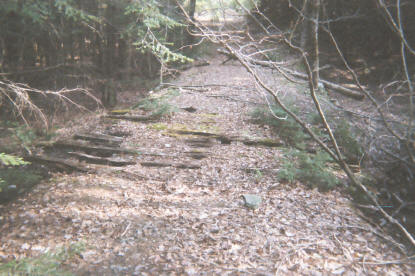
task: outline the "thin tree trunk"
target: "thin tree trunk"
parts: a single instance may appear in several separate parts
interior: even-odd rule
[[[313,18],[312,27],[313,51],[312,58],[313,63],[312,66],[313,71],[312,74],[313,84],[315,89],[318,89],[319,77],[319,63],[320,65],[319,58],[319,33],[318,35],[319,29],[320,7],[320,0],[313,0],[312,5],[312,20]]]

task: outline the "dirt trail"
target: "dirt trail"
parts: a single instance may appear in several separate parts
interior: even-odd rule
[[[171,93],[170,103],[180,108],[194,107],[196,112],[181,111],[157,122],[133,122],[124,120],[102,119],[83,127],[86,132],[124,133],[123,147],[143,149],[152,154],[125,157],[138,163],[122,167],[97,166],[97,172],[56,175],[51,182],[41,184],[24,198],[6,206],[1,215],[0,257],[5,259],[37,254],[54,247],[80,241],[87,245],[87,250],[67,264],[76,275],[158,275],[162,274],[217,275],[255,274],[266,275],[337,275],[409,275],[411,267],[393,262],[404,258],[389,241],[388,236],[366,222],[351,205],[350,201],[337,191],[322,193],[299,185],[279,183],[276,178],[279,165],[284,158],[281,149],[262,146],[248,146],[239,141],[224,143],[214,137],[178,134],[171,130],[183,129],[202,132],[220,133],[230,137],[268,138],[277,139],[269,130],[250,123],[248,114],[260,99],[256,94],[253,81],[241,66],[234,64],[220,65],[221,60],[213,59],[210,66],[189,69],[174,83],[192,88],[164,89],[157,94]],[[263,198],[259,208],[255,210],[244,207],[243,194],[255,194]],[[164,162],[174,166],[156,167],[143,166],[151,162]],[[201,168],[182,168],[173,164],[198,164]],[[195,160],[197,153],[203,153]]]

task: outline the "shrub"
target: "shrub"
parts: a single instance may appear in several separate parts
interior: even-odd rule
[[[287,153],[287,160],[282,164],[282,168],[279,172],[278,178],[284,180],[291,182],[298,180],[313,188],[316,187],[320,190],[326,191],[337,186],[340,182],[336,176],[327,168],[327,163],[332,160],[328,154],[320,151],[313,155],[300,150],[292,150]]]
[[[334,131],[334,135],[336,139],[338,144],[346,158],[348,162],[358,163],[358,159],[359,160],[363,153],[363,148],[357,140],[355,135],[352,130],[349,123],[344,120],[337,122],[337,126]]]
[[[162,116],[170,115],[178,110],[175,106],[171,105],[168,101],[171,97],[177,96],[178,91],[174,89],[169,89],[166,95],[161,96],[156,98],[157,97],[149,97],[142,100],[133,106],[132,108],[135,109],[137,108],[148,112],[151,112],[151,116],[157,118],[164,117]]]
[[[299,146],[307,136],[302,129],[302,127],[297,123],[281,108],[276,106],[272,106],[271,109],[267,108],[256,108],[250,115],[254,122],[259,123],[257,124],[267,125],[273,128],[278,134],[280,138],[293,145]],[[292,108],[295,113],[299,112],[294,108]]]

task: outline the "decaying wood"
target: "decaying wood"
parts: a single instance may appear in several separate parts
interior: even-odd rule
[[[140,162],[141,165],[147,167],[171,167],[182,168],[193,169],[197,169],[201,168],[201,166],[197,164],[185,163],[177,163],[167,162],[149,161],[143,161],[145,162]]]
[[[152,115],[105,115],[104,118],[116,119],[127,120],[135,122],[146,122],[154,120],[155,120],[159,117]]]
[[[189,152],[184,152],[191,157],[191,158],[196,159],[198,160],[203,159],[208,157],[208,154],[206,152],[196,151],[187,151]]]
[[[58,148],[63,149],[74,151],[81,151],[85,152],[89,154],[93,153],[94,154],[103,157],[108,157],[114,154],[140,154],[140,152],[136,150],[124,148],[116,148],[100,146],[95,146],[83,144],[73,140],[66,140],[64,141],[57,141],[53,143],[44,145],[44,147]]]
[[[84,153],[74,152],[69,152],[69,154],[70,154],[77,157],[80,161],[85,161],[89,163],[105,165],[114,166],[123,166],[136,164],[136,162],[128,160],[119,159],[119,160],[112,158],[107,158],[90,155]]]
[[[74,134],[74,139],[79,140],[84,140],[93,142],[106,144],[111,145],[119,145],[123,142],[123,138],[104,134],[94,133],[88,134],[84,133]]]
[[[197,109],[191,106],[189,107],[182,107],[181,109],[191,113],[193,113],[197,111]]]
[[[192,135],[199,136],[210,137],[218,140],[223,144],[230,144],[233,139],[234,141],[234,138],[225,136],[225,135],[207,132],[196,131],[186,130],[180,130],[172,129],[168,131],[170,132],[183,135]]]
[[[237,136],[226,136],[226,135],[207,132],[194,131],[186,130],[168,130],[171,132],[179,134],[190,135],[208,137],[204,139],[198,138],[187,139],[186,142],[193,146],[198,147],[208,147],[212,146],[212,139],[215,139],[221,142],[221,144],[229,144],[234,141],[242,142],[243,144],[251,146],[261,146],[274,147],[278,147],[283,145],[281,141],[277,140],[267,139],[268,138],[262,139],[253,139],[245,137]]]
[[[258,146],[275,147],[279,147],[283,145],[283,144],[281,141],[268,139],[248,139],[246,138],[241,141],[241,142],[246,145],[253,146]]]
[[[357,100],[363,100],[366,96],[358,91],[343,87],[343,86],[334,83],[321,79],[320,78],[319,82],[323,83],[326,87],[335,91],[339,92],[344,95],[353,98]],[[306,80],[308,79],[308,75],[298,72],[286,68],[282,69],[293,76]]]
[[[108,112],[112,115],[123,115],[127,114],[131,112],[131,109],[122,109],[120,110],[112,110]]]
[[[200,147],[205,148],[214,146],[213,145],[213,140],[212,138],[208,138],[204,137],[202,138],[194,138],[186,139],[185,141],[189,146],[197,148]]]
[[[87,172],[91,170],[87,168],[86,168],[80,164],[72,161],[63,159],[61,158],[57,158],[40,155],[33,155],[25,157],[25,160],[32,162],[40,163],[45,165],[49,167],[53,167],[59,170],[67,171],[71,172],[76,171],[83,172]]]

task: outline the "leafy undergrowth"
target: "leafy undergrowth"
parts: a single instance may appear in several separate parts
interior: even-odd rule
[[[320,191],[326,191],[335,187],[340,184],[340,180],[333,173],[328,166],[329,163],[333,162],[332,158],[327,153],[319,151],[315,154],[309,154],[303,151],[295,150],[287,151],[285,155],[286,159],[282,164],[278,176],[279,179],[285,180],[291,182],[297,180],[313,188],[317,187]]]
[[[304,131],[282,108],[275,106],[269,107],[258,107],[250,112],[250,117],[254,123],[271,127],[274,132],[290,146],[295,149],[285,150],[285,158],[281,165],[280,172],[278,178],[289,182],[300,181],[312,188],[318,187],[320,191],[326,191],[335,187],[341,183],[328,164],[335,162],[328,154],[319,150],[314,149],[318,146],[314,145],[313,150],[308,149],[306,143],[311,140]],[[344,120],[336,120],[334,126],[334,135],[341,150],[349,163],[358,164],[360,159],[363,155],[363,151],[349,123]],[[328,136],[322,127],[320,116],[316,113],[312,113],[302,118],[305,122],[312,126],[313,131],[323,140],[327,140]],[[292,103],[288,103],[289,108],[298,116],[300,116],[299,108],[294,106]]]
[[[179,95],[179,92],[175,89],[168,89],[166,93],[158,97],[148,97],[142,100],[140,100],[137,104],[133,105],[132,109],[140,109],[147,112],[151,112],[151,117],[156,118],[160,118],[164,116],[169,116],[178,111],[178,108],[170,104],[168,101],[171,98]]]

